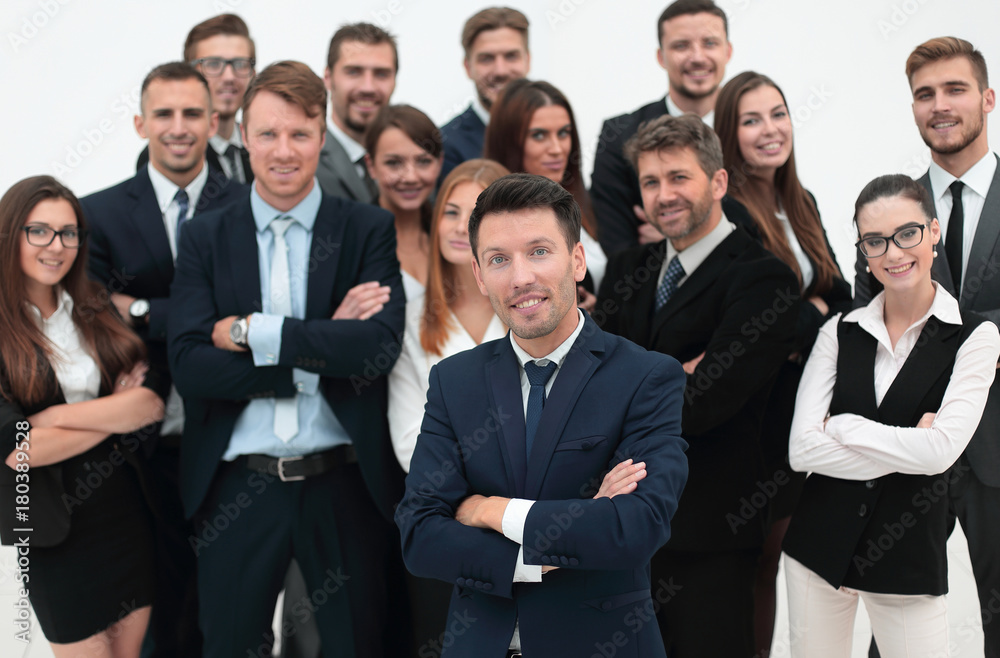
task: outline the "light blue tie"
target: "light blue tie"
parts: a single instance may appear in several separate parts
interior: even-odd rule
[[[550,361],[546,366],[539,366],[535,361],[527,361],[524,366],[530,385],[525,423],[526,454],[530,457],[534,438],[545,403],[545,386],[556,369],[556,364]]]
[[[271,265],[270,288],[270,313],[274,315],[293,317],[290,283],[288,246],[284,234],[295,220],[287,216],[280,216],[271,221],[270,228],[274,236],[274,247]],[[298,433],[297,394],[289,398],[275,398],[273,433],[286,444]]]

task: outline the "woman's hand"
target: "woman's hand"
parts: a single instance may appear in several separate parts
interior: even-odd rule
[[[348,319],[366,320],[382,310],[390,298],[390,286],[380,286],[376,280],[360,284],[349,290],[343,301],[338,307],[332,317],[333,320]]]
[[[149,369],[148,363],[144,362],[140,362],[135,365],[131,371],[120,373],[116,379],[114,385],[113,393],[117,393],[141,386]]]

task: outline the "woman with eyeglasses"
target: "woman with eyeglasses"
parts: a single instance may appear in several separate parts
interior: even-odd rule
[[[0,533],[4,543],[18,546],[19,579],[56,658],[84,656],[137,657],[150,618],[154,574],[152,533],[140,485],[138,456],[144,434],[139,429],[163,419],[163,394],[146,387],[145,345],[115,313],[106,292],[86,278],[86,224],[78,201],[71,191],[47,175],[15,183],[0,200],[0,420],[5,466],[0,467]]]
[[[947,590],[948,484],[961,474],[949,470],[968,444],[981,418],[1000,352],[998,327],[981,317],[960,310],[955,298],[930,278],[941,232],[926,188],[901,174],[878,177],[864,188],[855,205],[854,220],[859,238],[857,246],[884,290],[866,306],[829,320],[821,329],[803,375],[796,402],[790,442],[790,463],[796,471],[810,472],[784,541],[792,655],[813,658],[850,655],[857,600],[864,600],[881,656],[949,656],[945,594]]]

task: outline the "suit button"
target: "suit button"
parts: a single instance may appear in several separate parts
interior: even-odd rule
[[[474,579],[470,578],[465,580],[465,585],[468,587],[472,587],[474,586],[476,581]]]
[[[542,556],[541,555],[540,560],[543,564],[548,565],[550,564],[551,560],[548,556]]]
[[[569,565],[572,566],[576,566],[579,564],[579,560],[576,558],[570,558],[569,561]]]
[[[568,558],[564,556],[560,557],[560,563],[564,566],[569,566],[570,562]]]
[[[474,586],[478,589],[482,589],[484,585],[485,584],[481,581],[478,581],[478,580],[474,582]]]
[[[865,483],[866,488],[869,489],[873,489],[877,486],[877,482],[874,480],[870,480]]]
[[[861,504],[858,511],[859,516],[862,517],[866,516],[868,512],[868,506],[865,504]]]
[[[601,609],[607,611],[611,610],[613,607],[613,605],[611,601],[604,601],[601,605]]]
[[[456,580],[456,584],[461,587],[465,586],[466,580],[460,577]]]
[[[585,450],[589,450],[592,446],[593,444],[589,441],[585,441],[581,444],[581,448]]]
[[[487,592],[492,590],[493,588],[493,584],[488,582],[484,583],[482,589]]]

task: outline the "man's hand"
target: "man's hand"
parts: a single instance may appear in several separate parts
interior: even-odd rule
[[[645,462],[634,464],[632,459],[628,459],[615,466],[604,478],[598,493],[592,498],[597,499],[603,497],[612,498],[618,495],[632,493],[637,487],[637,483],[646,477]]]
[[[686,374],[691,375],[693,374],[697,366],[704,357],[705,353],[704,352],[689,361],[682,364],[682,367]]]
[[[382,310],[390,298],[390,286],[380,286],[377,281],[369,281],[351,288],[331,318],[335,320],[344,319],[351,319],[366,320]]]
[[[596,306],[597,300],[596,296],[588,291],[583,286],[579,285],[577,287],[578,300],[577,305],[578,306],[589,313],[593,313],[594,309]]]
[[[236,352],[246,352],[247,348],[234,344],[230,338],[230,328],[232,324],[238,316],[234,315],[218,320],[213,327],[212,336],[213,345],[217,348]],[[246,321],[250,322],[250,316],[248,316]]]
[[[647,244],[656,243],[664,240],[664,237],[656,227],[649,223],[646,214],[641,206],[637,205],[633,206],[634,213],[639,220],[638,231],[638,238],[639,244]]]
[[[130,306],[138,298],[115,292],[117,293],[111,293],[110,297],[111,301],[117,310],[119,314],[130,326],[134,326],[134,322],[130,312]]]
[[[461,502],[455,513],[455,519],[466,526],[492,530],[502,533],[502,519],[509,499],[500,497],[487,497],[477,494],[468,497]]]

